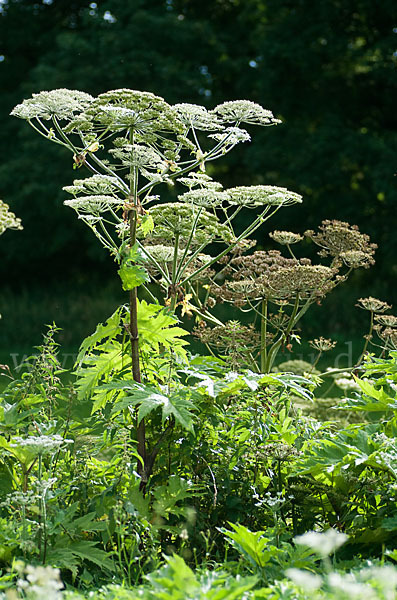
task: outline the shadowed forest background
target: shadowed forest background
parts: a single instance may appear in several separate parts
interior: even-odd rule
[[[374,268],[357,271],[349,282],[312,311],[305,327],[308,334],[352,339],[365,333],[366,315],[354,306],[359,297],[372,295],[395,304],[397,271],[396,211],[397,131],[396,97],[397,87],[397,8],[394,0],[272,0],[102,0],[96,2],[67,0],[0,0],[0,196],[22,220],[24,231],[7,231],[1,239],[0,342],[2,362],[12,353],[24,353],[40,342],[44,324],[54,320],[63,330],[59,338],[64,348],[73,350],[123,299],[115,266],[85,226],[62,203],[67,198],[61,187],[86,174],[72,170],[72,157],[67,151],[56,150],[21,121],[8,116],[12,108],[33,93],[63,87],[95,94],[121,87],[153,92],[170,103],[185,102],[202,104],[209,108],[227,100],[246,99],[260,103],[284,123],[256,132],[253,144],[239,148],[214,166],[212,174],[226,186],[267,184],[287,187],[303,195],[304,204],[284,209],[257,234],[258,250],[275,247],[267,233],[277,228],[302,233],[327,218],[343,220],[356,225],[379,245]],[[171,187],[164,192],[172,198],[177,196]],[[308,244],[307,255],[314,251]]]

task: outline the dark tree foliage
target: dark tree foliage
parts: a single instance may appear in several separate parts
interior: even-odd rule
[[[327,218],[339,218],[355,223],[379,244],[376,268],[361,276],[361,285],[371,284],[371,293],[391,297],[397,274],[395,256],[396,194],[397,119],[395,109],[397,52],[397,12],[394,0],[377,3],[367,0],[132,0],[123,3],[118,0],[79,1],[61,0],[9,0],[1,5],[0,24],[0,72],[1,80],[0,195],[22,219],[26,230],[18,235],[8,231],[2,240],[5,256],[0,269],[29,269],[39,279],[56,264],[69,274],[105,260],[84,228],[62,204],[65,196],[60,187],[70,182],[72,157],[63,151],[56,152],[18,120],[7,117],[12,107],[34,92],[63,86],[96,94],[112,88],[125,87],[151,91],[164,97],[169,102],[195,102],[211,106],[228,99],[246,98],[260,103],[283,120],[283,125],[257,133],[254,145],[240,153],[237,149],[219,168],[217,175],[228,185],[262,183],[284,185],[304,195],[304,205],[281,212],[275,226],[301,232]],[[263,230],[259,245],[270,246],[268,232]]]

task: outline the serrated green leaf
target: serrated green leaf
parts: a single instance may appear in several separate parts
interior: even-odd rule
[[[105,551],[96,547],[96,542],[84,540],[74,541],[64,538],[60,538],[52,549],[50,549],[47,555],[47,562],[73,571],[79,564],[76,559],[87,560],[102,568],[113,570],[114,566],[113,562]]]
[[[101,380],[107,380],[114,371],[118,371],[123,367],[122,345],[115,340],[100,348],[100,354],[88,356],[84,359],[84,365],[77,370],[75,374],[77,378],[76,387],[79,400],[84,399],[94,393],[95,398],[94,401],[93,412],[103,407],[109,399],[109,394],[104,394],[100,388],[96,389]]]
[[[235,531],[230,531],[222,528],[221,530],[231,544],[246,556],[250,563],[261,568],[265,567],[273,557],[282,551],[269,544],[270,539],[266,537],[264,531],[252,532],[244,526],[239,524],[229,523],[229,524]]]
[[[128,495],[128,499],[131,503],[134,508],[139,512],[140,516],[144,517],[149,519],[151,515],[150,510],[150,496],[144,496],[142,492],[139,488],[139,483],[129,490]]]
[[[155,304],[149,304],[144,301],[138,302],[138,328],[141,344],[146,344],[158,353],[161,345],[168,349],[171,348],[176,353],[186,358],[186,353],[182,346],[189,344],[180,337],[188,335],[188,332],[177,326],[177,321],[174,317],[167,313],[165,309],[159,305]]]
[[[163,407],[170,402],[167,397],[157,393],[153,393],[148,396],[144,398],[141,398],[138,413],[138,424],[151,412],[157,408]]]
[[[86,338],[83,342],[80,347],[78,356],[76,360],[75,367],[76,368],[80,367],[86,354],[93,349],[106,338],[108,340],[112,340],[121,333],[121,314],[122,308],[118,308],[108,319],[105,324],[98,324],[94,333]]]
[[[228,576],[225,572],[206,570],[199,574],[195,573],[180,556],[164,557],[167,564],[160,569],[146,576],[154,591],[149,593],[151,598],[156,598],[164,600],[185,600],[189,599],[202,600],[239,600],[249,596],[245,593],[252,589],[257,582],[257,577]]]
[[[142,218],[139,228],[143,235],[145,237],[153,231],[154,227],[154,222],[152,216],[148,213],[146,213]]]
[[[183,507],[176,507],[177,503],[191,497],[194,495],[194,491],[188,481],[185,480],[176,475],[170,476],[166,485],[162,485],[155,488],[154,493],[155,503],[154,501],[153,508],[157,515],[166,518],[171,514],[181,515],[185,512]]]
[[[383,390],[384,389],[378,390],[367,381],[358,378],[353,375],[354,378],[357,383],[360,387],[363,392],[367,395],[378,400],[381,400],[382,396],[384,395]]]
[[[149,275],[145,269],[141,266],[137,265],[131,265],[128,263],[124,263],[118,271],[118,273],[122,281],[122,286],[124,291],[128,291],[133,289],[150,280]]]
[[[96,518],[96,512],[90,512],[83,516],[73,520],[72,527],[69,527],[68,530],[72,529],[76,531],[83,531],[87,532],[92,531],[100,531],[105,530],[107,525],[104,521],[99,522],[95,520]]]
[[[129,394],[116,403],[112,411],[112,415],[131,406],[139,406],[138,413],[138,424],[155,409],[160,408],[162,412],[162,419],[163,424],[168,417],[174,417],[176,422],[189,431],[193,431],[192,412],[195,408],[188,398],[193,392],[190,388],[184,387],[177,391],[172,392],[168,395],[161,393],[157,388],[141,384],[132,384],[131,381],[127,381],[124,388]],[[123,382],[114,382],[104,386],[108,390],[116,389],[118,390],[123,389]]]

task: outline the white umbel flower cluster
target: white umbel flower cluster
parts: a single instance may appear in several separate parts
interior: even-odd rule
[[[116,158],[120,160],[121,164],[128,167],[135,166],[139,168],[143,167],[161,171],[167,168],[167,163],[152,147],[137,144],[129,145],[131,144],[126,144],[120,148],[111,149],[109,152]]]
[[[105,175],[94,175],[90,177],[82,179],[77,179],[73,181],[73,185],[63,187],[63,190],[75,196],[81,194],[107,194],[117,192],[120,188],[120,183],[117,177]]]
[[[218,119],[216,115],[211,112],[209,112],[202,106],[194,104],[184,103],[174,105],[174,108],[177,112],[180,119],[187,127],[192,127],[195,129],[205,131],[218,131],[223,129],[222,122]]]
[[[50,91],[44,91],[37,94],[33,94],[32,98],[25,100],[19,104],[12,110],[11,115],[24,119],[29,120],[36,118],[47,120],[55,117],[61,120],[69,119],[73,119],[75,115],[86,109],[94,99],[91,95],[80,91],[64,89],[58,89]]]
[[[0,235],[8,229],[14,229],[19,230],[23,229],[20,219],[16,217],[14,213],[9,210],[9,206],[0,199]]]
[[[191,171],[193,172],[189,172],[187,176],[178,178],[177,181],[190,189],[200,186],[202,188],[210,189],[215,190],[221,190],[223,186],[220,182],[215,181],[208,175],[204,173]]]
[[[217,116],[225,122],[242,122],[256,125],[267,126],[277,124],[281,122],[279,119],[274,118],[273,113],[269,110],[265,109],[257,103],[246,100],[239,100],[235,101],[227,101],[217,106],[213,111]]]
[[[188,202],[197,206],[206,207],[213,207],[220,206],[228,202],[230,198],[229,194],[224,191],[220,191],[206,188],[204,189],[197,189],[188,191],[183,194],[178,196],[178,200],[182,202]]]
[[[62,593],[61,591],[64,587],[60,579],[60,570],[49,566],[37,566],[27,565],[22,573],[26,576],[24,579],[20,578],[17,582],[17,587],[20,592],[24,592],[25,596],[31,600],[58,600],[62,600]]]
[[[93,195],[89,196],[84,196],[64,201],[64,205],[74,209],[78,212],[86,213],[95,216],[101,213],[107,212],[110,208],[117,209],[123,206],[124,201],[119,198],[116,198],[112,196],[102,195]]]
[[[285,188],[281,187],[265,185],[258,185],[254,186],[241,186],[227,189],[227,191],[230,197],[230,203],[233,204],[249,207],[253,207],[265,205],[287,205],[302,202],[302,197],[299,193],[292,192]]]
[[[63,446],[63,445],[73,443],[73,440],[64,438],[58,434],[53,435],[29,436],[26,437],[16,436],[12,438],[12,442],[9,447],[22,448],[34,454],[49,454],[53,453]]]
[[[163,98],[148,92],[126,89],[117,89],[98,95],[85,114],[97,127],[115,131],[131,128],[143,135],[166,131],[183,134],[183,125],[176,112]]]
[[[220,133],[213,134],[209,136],[219,142],[225,142],[227,146],[234,146],[239,143],[243,143],[252,140],[249,134],[246,130],[236,127],[229,127],[224,130],[224,132]]]
[[[310,531],[294,538],[294,542],[299,545],[303,545],[309,547],[322,557],[328,556],[334,552],[346,542],[348,538],[346,534],[339,532],[331,528],[324,532],[320,532]]]

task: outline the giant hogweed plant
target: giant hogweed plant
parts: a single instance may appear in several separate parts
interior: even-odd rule
[[[320,247],[319,256],[329,259],[329,265],[313,264],[308,258],[298,258],[291,247],[304,239],[303,235],[286,231],[273,231],[269,236],[289,252],[287,257],[277,250],[259,250],[249,254],[244,253],[252,244],[247,244],[237,252],[236,248],[225,258],[221,280],[219,272],[211,281],[209,302],[229,302],[246,312],[250,312],[259,324],[260,334],[256,335],[252,327],[243,326],[237,322],[229,322],[224,326],[206,327],[203,321],[194,333],[205,343],[232,354],[256,370],[271,372],[278,352],[282,346],[291,351],[293,340],[300,340],[294,331],[300,319],[314,303],[320,303],[321,299],[341,283],[345,281],[353,270],[360,267],[368,268],[372,263],[376,245],[371,243],[368,236],[346,222],[325,220],[316,231],[308,230],[304,235]],[[311,342],[319,356],[333,347],[333,342],[320,338]]]
[[[176,327],[171,315],[178,305],[199,315],[204,307],[194,282],[200,281],[215,263],[234,249],[244,246],[246,238],[283,206],[302,201],[300,195],[279,187],[262,185],[225,190],[205,173],[206,165],[228,153],[239,143],[250,141],[250,135],[241,125],[271,126],[278,123],[271,112],[250,101],[231,101],[219,105],[210,111],[201,106],[190,104],[169,105],[164,99],[150,93],[124,89],[106,92],[95,98],[83,92],[61,89],[36,94],[15,107],[11,114],[25,120],[46,139],[71,151],[74,168],[87,168],[91,177],[76,180],[64,189],[73,196],[65,201],[90,228],[102,244],[115,258],[124,290],[129,292],[129,306],[118,309],[105,326],[84,342],[78,361],[79,388],[82,398],[115,375],[124,380],[98,397],[94,408],[101,409],[110,397],[123,395],[123,390],[138,390],[135,405],[137,448],[140,459],[138,469],[144,483],[150,476],[160,443],[176,421],[186,428],[190,427],[189,402],[174,390],[174,403],[169,399],[172,385],[168,382],[168,397],[159,394],[158,385],[171,380],[163,377],[164,365],[159,367],[161,375],[154,382],[153,353],[164,347],[183,354],[182,330]],[[145,287],[150,279],[158,281],[165,294],[169,314],[158,306],[138,302],[138,287]],[[144,421],[150,412],[162,407],[162,424],[169,423],[149,451]],[[177,182],[184,190],[175,202],[162,202],[156,191],[160,185],[173,185]],[[238,213],[247,208],[255,208],[255,215],[243,232],[237,234],[232,223]],[[152,358],[144,364],[146,382],[153,385],[150,389],[142,381],[142,358],[151,352]],[[212,256],[203,252],[210,243],[212,248],[221,245]],[[132,372],[132,382],[128,383],[127,371]]]

